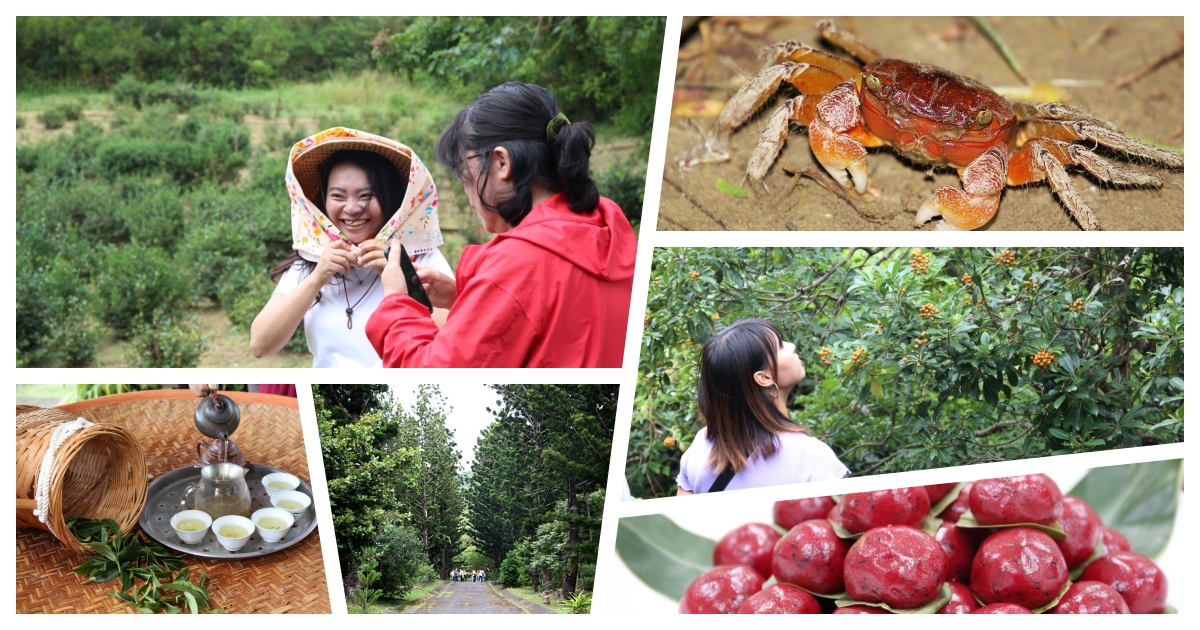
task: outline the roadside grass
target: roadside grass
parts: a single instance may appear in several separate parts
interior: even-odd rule
[[[530,587],[513,587],[507,589],[511,594],[515,595],[523,600],[544,606],[543,600],[540,593],[533,593]],[[564,600],[552,598],[551,603],[548,607],[558,614],[570,614],[570,609]]]

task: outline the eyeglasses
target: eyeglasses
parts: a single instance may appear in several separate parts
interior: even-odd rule
[[[477,158],[482,157],[484,153],[480,152],[468,155],[461,159],[459,163],[459,168],[461,169],[466,161]]]

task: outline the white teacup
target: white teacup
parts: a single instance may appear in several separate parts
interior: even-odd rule
[[[240,550],[246,543],[254,532],[256,528],[255,524],[248,518],[236,515],[228,515],[216,519],[212,524],[212,529],[217,535],[219,543],[227,550],[232,552]],[[231,533],[229,528],[236,528],[244,535],[237,537],[224,535]]]
[[[282,539],[287,533],[295,522],[294,518],[290,512],[286,510],[278,508],[262,508],[252,514],[251,519],[255,525],[258,533],[262,540],[266,542],[276,542]],[[265,528],[261,523],[262,519],[269,518],[277,518],[284,523],[284,527],[276,529]]]
[[[307,495],[298,491],[279,491],[270,497],[271,502],[274,507],[286,510],[291,513],[295,520],[299,520],[311,504],[311,498]],[[292,502],[301,507],[291,507]],[[280,505],[281,501],[286,505]]]
[[[288,473],[280,472],[266,475],[262,478],[261,483],[269,496],[273,496],[277,493],[283,491],[294,491],[299,485],[299,479],[295,476]],[[272,483],[285,486],[287,487],[276,488],[271,486]]]
[[[207,534],[213,521],[208,513],[198,510],[186,510],[177,513],[171,517],[170,524],[175,533],[182,543],[187,544],[196,544]],[[196,520],[203,523],[203,527],[195,530],[186,530],[180,529],[180,523],[186,520]]]

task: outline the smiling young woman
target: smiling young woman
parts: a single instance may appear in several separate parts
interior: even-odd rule
[[[351,129],[333,128],[298,143],[291,152],[286,179],[292,203],[293,253],[271,272],[277,288],[251,326],[251,351],[259,357],[279,352],[302,322],[315,367],[378,367],[383,363],[365,336],[366,322],[384,297],[380,275],[385,265],[385,242],[398,239],[424,265],[452,278],[450,266],[437,248],[442,242],[437,219],[437,192],[431,177],[417,156],[404,144]],[[445,310],[435,311],[432,322],[444,322]]]

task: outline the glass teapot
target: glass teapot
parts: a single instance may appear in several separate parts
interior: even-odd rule
[[[201,478],[199,484],[189,484],[183,494],[181,505],[186,509],[194,509],[206,512],[213,520],[228,515],[236,515],[249,517],[251,513],[251,499],[245,476],[246,470],[234,463],[223,462],[206,465],[201,470]],[[194,495],[194,508],[187,507],[188,497]]]

